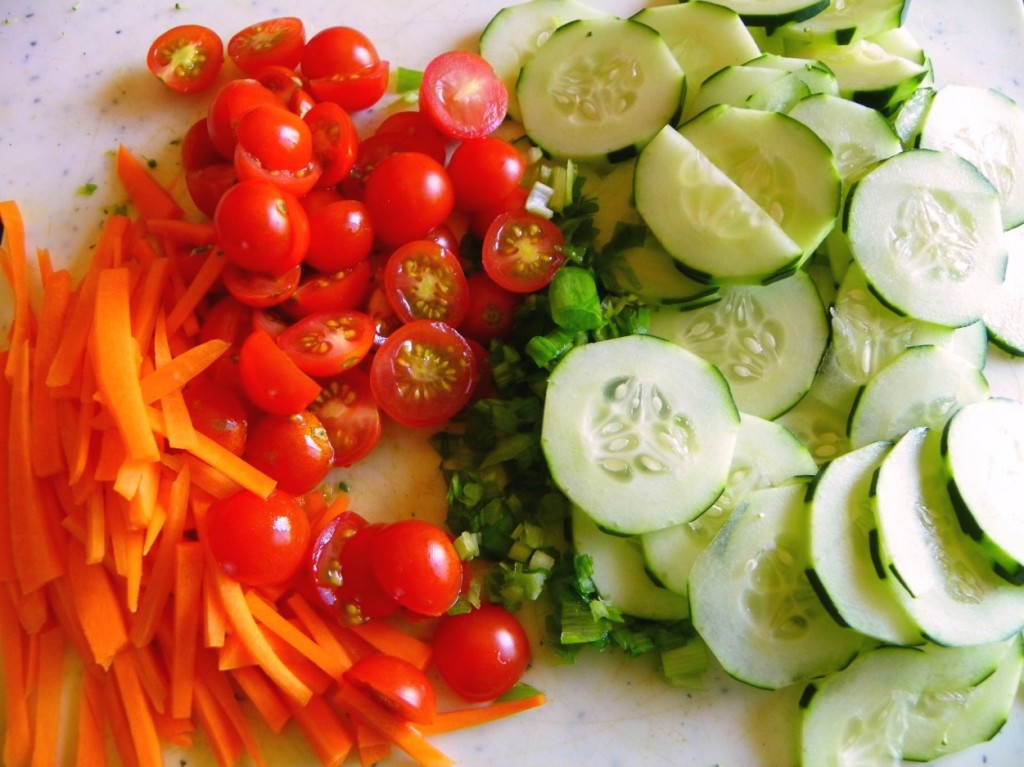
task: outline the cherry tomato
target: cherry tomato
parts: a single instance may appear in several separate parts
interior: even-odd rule
[[[351,268],[368,258],[374,244],[374,229],[366,206],[358,200],[339,200],[318,209],[309,216],[310,230],[310,242],[305,258],[305,263],[316,270],[329,273]]]
[[[496,204],[474,211],[470,214],[469,229],[482,240],[486,237],[488,229],[496,217],[503,213],[524,213],[530,190],[518,185],[512,192]]]
[[[251,330],[251,311],[249,307],[240,302],[232,296],[228,295],[219,298],[209,307],[203,315],[200,329],[200,341],[204,342],[215,339],[223,340],[230,344],[232,348],[238,347]]]
[[[372,391],[381,409],[396,421],[409,427],[422,427],[439,425],[456,414],[471,398],[478,376],[476,361],[471,348],[464,338],[447,324],[425,320],[414,320],[396,329],[388,336],[374,355],[370,373]]]
[[[250,333],[252,330],[261,329],[275,339],[286,329],[291,325],[290,320],[283,316],[276,306],[254,309],[251,313]]]
[[[434,720],[437,710],[436,693],[429,679],[421,669],[404,659],[381,653],[366,656],[356,661],[344,674],[346,680],[409,722],[427,724]]]
[[[167,30],[157,37],[150,47],[147,56],[147,65],[151,73],[172,90],[182,93],[196,93],[209,88],[216,79],[222,67],[224,56],[224,46],[222,40],[213,30],[201,25],[180,25]]]
[[[387,297],[383,284],[374,284],[366,301],[366,310],[374,323],[375,331],[374,347],[378,348],[391,333],[404,323],[396,314]]]
[[[510,336],[514,326],[514,313],[522,302],[522,295],[505,289],[492,280],[484,271],[474,273],[467,277],[468,303],[466,314],[462,322],[457,325],[457,329],[468,338],[485,345],[495,338],[506,339]]]
[[[461,248],[461,244],[457,236],[450,225],[446,222],[435,227],[427,232],[423,239],[430,240],[436,243],[450,252],[462,263]]]
[[[340,558],[340,551],[356,531],[369,523],[355,511],[346,510],[324,522],[313,536],[307,563],[307,584],[322,605],[334,609],[337,605],[336,589],[341,585]]]
[[[373,542],[373,572],[381,587],[403,607],[420,615],[435,617],[444,614],[457,600],[462,586],[462,563],[448,535],[439,527],[426,521],[409,518],[386,524],[379,532]]]
[[[241,268],[274,276],[284,274],[302,262],[309,242],[309,229],[308,216],[295,196],[265,181],[245,180],[229,188],[223,195],[216,208],[213,221],[217,233],[218,243],[228,260]]]
[[[305,43],[305,29],[301,20],[294,17],[281,17],[262,21],[244,28],[229,39],[227,47],[227,55],[247,76],[253,76],[262,69],[271,65],[283,66],[293,69],[299,65]]]
[[[205,215],[212,218],[216,210],[216,207],[224,193],[238,182],[238,176],[233,164],[221,161],[204,167],[185,171],[186,187],[190,197],[198,209]]]
[[[225,160],[232,161],[234,157],[236,138],[235,132],[238,122],[245,113],[257,106],[264,105],[280,107],[281,102],[276,94],[257,80],[250,78],[229,80],[217,90],[208,107],[207,114],[207,125],[211,140]]]
[[[432,59],[425,68],[420,87],[420,108],[431,120],[442,134],[457,139],[479,138],[491,134],[505,119],[508,103],[508,94],[504,84],[487,61],[478,54],[468,51],[455,50],[443,53]]]
[[[359,146],[359,138],[356,126],[347,111],[338,104],[331,102],[321,102],[313,106],[303,117],[309,128],[312,136],[314,154],[323,171],[319,181],[320,186],[333,186],[343,181],[349,174],[355,162]]]
[[[254,330],[243,343],[239,353],[239,373],[244,393],[255,406],[266,412],[281,415],[290,415],[307,408],[320,392],[321,388],[315,381],[299,369],[285,351],[279,347],[275,339],[264,330]]]
[[[288,108],[295,96],[296,92],[302,89],[305,83],[301,76],[292,67],[271,64],[260,68],[250,76],[275,94],[282,105]]]
[[[313,144],[311,132],[307,123],[300,117],[282,108],[263,105],[249,110],[239,120],[236,127],[236,137],[239,147],[255,158],[263,168],[273,171],[289,171],[295,173],[308,169],[313,158]]]
[[[486,137],[477,139],[468,139],[460,143],[453,151],[447,167],[454,191],[456,207],[468,212],[484,209],[498,204],[518,187],[525,174],[526,164],[518,149],[510,143],[494,137]]]
[[[207,509],[201,528],[201,535],[211,554],[227,575],[246,585],[263,585],[283,583],[291,578],[302,564],[306,555],[310,532],[309,520],[295,497],[283,491],[275,491],[265,499],[247,490],[242,490],[215,502]]]
[[[352,112],[374,105],[386,91],[389,68],[386,62],[382,62],[374,45],[364,34],[353,28],[345,26],[332,26],[321,30],[308,41],[301,58],[301,70],[310,82],[310,90],[319,101],[331,101]]]
[[[465,275],[457,257],[434,241],[425,239],[411,241],[397,248],[388,259],[384,268],[384,285],[387,297],[398,317],[406,322],[416,319],[443,321],[455,327],[465,317],[468,301],[468,288]]]
[[[306,409],[292,415],[263,415],[250,428],[244,456],[249,463],[277,481],[278,488],[296,496],[310,492],[322,483],[333,465],[334,455],[327,433],[317,416]]]
[[[338,555],[340,575],[340,584],[336,590],[336,604],[340,619],[349,625],[358,624],[368,620],[388,617],[399,612],[400,606],[381,586],[375,577],[373,565],[374,539],[385,526],[381,523],[372,523],[358,529],[345,543]]]
[[[225,161],[211,140],[205,116],[192,124],[186,132],[181,143],[181,152],[182,166],[187,171],[196,170]]]
[[[387,245],[396,246],[423,237],[433,228],[445,222],[453,210],[454,198],[451,183],[442,165],[432,158],[418,152],[400,152],[384,158],[372,171],[364,184],[363,200],[369,211],[378,239]]]
[[[351,466],[371,453],[379,441],[382,429],[380,412],[371,390],[368,376],[361,368],[355,368],[324,383],[323,389],[310,406],[310,410],[316,414],[323,425],[334,448],[334,461],[336,466]]]
[[[213,440],[235,455],[242,455],[246,445],[248,429],[248,413],[243,402],[233,390],[217,385],[206,374],[195,378],[184,388],[183,395],[191,420],[196,430]]]
[[[310,218],[317,212],[327,205],[347,199],[340,192],[336,186],[318,186],[302,197],[300,201]]]
[[[550,220],[526,211],[502,213],[494,219],[489,227],[483,244],[482,261],[487,274],[497,283],[508,290],[519,293],[533,292],[546,287],[565,260],[563,249],[565,242],[561,230]]]
[[[290,298],[281,305],[284,312],[294,320],[318,312],[328,312],[352,309],[361,306],[369,291],[371,275],[370,261],[364,260],[350,268],[331,273],[314,272],[303,278],[299,286]]]
[[[338,375],[358,364],[371,349],[374,335],[373,323],[367,314],[354,310],[342,310],[333,312],[317,312],[303,317],[287,328],[277,338],[277,342],[299,368],[309,375],[317,377],[329,377]]]
[[[223,284],[231,296],[244,305],[255,308],[265,308],[278,305],[293,295],[298,286],[301,276],[301,265],[297,265],[280,275],[270,275],[238,267],[230,262],[224,269],[221,276]]]
[[[438,624],[433,643],[435,665],[442,678],[455,693],[470,701],[485,701],[499,697],[518,683],[530,661],[530,649],[528,637],[518,620],[505,609],[496,605],[486,603],[467,613],[442,616]]]
[[[385,118],[374,132],[378,136],[389,136],[396,146],[401,146],[403,151],[417,151],[427,155],[443,163],[447,157],[447,141],[435,127],[428,117],[418,110],[407,110],[394,113]]]
[[[387,90],[390,74],[390,66],[388,61],[380,61],[370,67],[356,74],[350,75],[341,74],[311,79],[309,83],[310,90],[315,98],[321,102],[335,103],[350,111],[357,111],[369,108],[378,102]]]

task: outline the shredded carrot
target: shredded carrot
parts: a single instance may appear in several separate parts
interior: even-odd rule
[[[112,580],[102,564],[86,564],[83,550],[75,541],[68,545],[69,578],[73,602],[91,653],[91,660],[103,668],[107,668],[115,656],[128,641],[124,618]]]
[[[179,218],[150,218],[146,223],[147,230],[152,234],[159,237],[165,237],[190,246],[196,247],[214,245],[217,240],[216,231],[212,223],[187,221]]]
[[[10,489],[10,440],[0,438],[0,531],[10,530],[12,511]],[[0,582],[13,582],[17,577],[10,537],[0,533]],[[10,383],[4,375],[0,375],[0,433],[9,436],[11,424],[11,390]],[[0,369],[4,366],[8,357],[7,352],[0,352]]]
[[[270,681],[262,670],[254,666],[243,666],[231,670],[230,674],[268,726],[272,732],[280,734],[290,720],[291,715],[288,707],[274,685]]]
[[[340,676],[345,669],[342,659],[333,657],[311,638],[281,615],[276,608],[250,589],[245,597],[253,617],[332,677]]]
[[[224,723],[231,728],[256,767],[266,767],[260,748],[248,722],[239,704],[229,678],[218,671],[212,652],[207,651],[196,655],[196,679],[195,690],[199,697],[208,692],[216,705],[224,715]]]
[[[425,735],[439,734],[476,727],[545,705],[546,699],[543,694],[537,693],[528,696],[493,702],[486,705],[437,712],[433,721],[427,724],[417,724],[416,728]]]
[[[33,415],[32,452],[33,467],[38,477],[51,477],[65,469],[64,454],[60,451],[51,449],[53,435],[59,432],[59,420],[57,403],[50,395],[45,383],[45,378],[61,340],[61,332],[70,301],[71,287],[70,273],[64,269],[53,273],[43,283],[44,291],[32,373],[32,411]]]
[[[102,692],[100,678],[97,674],[85,673],[78,702],[77,730],[75,748],[75,767],[105,767],[108,763],[102,716]]]
[[[151,404],[172,391],[180,390],[217,360],[230,348],[230,344],[219,339],[213,339],[197,345],[146,375],[140,382],[145,403]]]
[[[12,597],[8,588],[0,586],[0,660],[3,666],[5,686],[4,702],[6,730],[3,747],[3,764],[8,765],[28,765],[33,747],[32,741],[31,722],[26,685],[28,672],[26,663],[27,637],[17,617]]]
[[[32,331],[32,311],[30,294],[24,223],[19,208],[10,201],[0,202],[0,221],[6,234],[9,250],[5,263],[9,273],[8,281],[14,295],[14,313],[10,339],[11,354],[6,363],[5,375],[9,379],[13,377],[15,368],[22,364],[20,356],[27,351]]]
[[[168,333],[172,335],[181,328],[199,304],[209,293],[219,279],[227,260],[217,251],[212,250],[204,258],[202,264],[191,282],[168,313],[167,318]]]
[[[368,621],[351,627],[351,631],[365,640],[380,652],[402,658],[421,669],[426,668],[431,658],[432,650],[428,643],[402,631],[388,623],[383,621]]]
[[[173,198],[152,176],[145,167],[125,146],[121,145],[117,151],[116,170],[119,181],[125,189],[132,203],[137,209],[143,219],[179,219],[184,217],[184,210]]]
[[[175,550],[174,607],[174,641],[170,660],[171,682],[171,715],[178,718],[188,718],[191,712],[193,683],[195,674],[195,661],[198,643],[199,614],[204,554],[201,545],[197,542],[182,541],[176,544]]]
[[[32,767],[47,767],[57,763],[60,728],[60,707],[53,704],[61,699],[64,668],[65,645],[63,633],[59,626],[55,626],[38,633],[38,669],[34,694],[33,750],[31,763]]]
[[[361,767],[372,767],[390,756],[392,752],[391,742],[382,734],[368,725],[357,720],[355,724],[355,732],[356,746]]]
[[[349,728],[339,715],[323,697],[315,697],[305,706],[292,705],[292,713],[296,723],[324,767],[339,767],[347,758],[354,744],[354,738]]]

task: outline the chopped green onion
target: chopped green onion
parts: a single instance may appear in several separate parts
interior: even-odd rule
[[[561,629],[559,637],[561,644],[585,644],[599,642],[607,637],[609,625],[605,621],[595,621],[593,613],[588,605],[583,605],[573,602],[564,602],[561,607]]]
[[[453,540],[453,545],[461,561],[468,561],[480,556],[480,534],[468,531],[464,531]]]
[[[423,76],[423,72],[402,67],[396,68],[395,83],[395,89],[397,93],[402,94],[415,92],[418,93]]]
[[[98,190],[98,186],[94,183],[89,182],[82,185],[77,189],[77,194],[84,196],[90,196]]]
[[[679,646],[661,651],[661,660],[662,668],[665,678],[673,685],[695,690],[704,689],[702,675],[707,671],[709,664],[708,652],[705,643],[697,638]]]

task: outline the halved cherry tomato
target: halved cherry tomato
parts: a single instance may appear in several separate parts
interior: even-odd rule
[[[238,347],[251,330],[251,309],[230,295],[225,295],[216,300],[203,315],[200,330],[200,341],[204,342],[214,339],[224,340],[234,348]]]
[[[320,385],[297,367],[284,350],[279,347],[275,339],[262,329],[255,329],[244,342],[239,353],[239,373],[244,393],[253,404],[265,412],[288,416],[307,408],[321,391]]]
[[[190,417],[195,429],[236,455],[242,455],[245,449],[248,431],[248,413],[244,404],[235,392],[228,388],[219,385],[206,375],[195,377],[185,388],[183,394]]]
[[[519,293],[534,292],[547,286],[566,258],[563,248],[565,243],[564,237],[559,227],[548,219],[526,211],[504,213],[497,216],[489,227],[483,244],[482,261],[487,274],[497,283],[508,290]]]
[[[254,72],[251,76],[276,95],[283,106],[290,108],[289,106],[295,96],[296,92],[304,87],[305,83],[302,77],[292,68],[280,65],[267,65]]]
[[[222,281],[229,294],[241,303],[254,308],[265,308],[278,305],[292,296],[297,288],[301,277],[302,269],[300,264],[280,275],[271,275],[241,268],[232,263],[228,263],[222,273]]]
[[[263,585],[284,583],[295,574],[306,556],[310,532],[309,519],[295,497],[283,491],[276,491],[264,499],[247,490],[243,490],[211,504],[204,517],[200,535],[217,563],[229,576],[246,585]]]
[[[368,620],[388,617],[399,612],[400,606],[381,586],[374,575],[373,561],[374,539],[384,527],[384,523],[372,523],[360,528],[348,538],[338,555],[340,575],[340,584],[336,590],[336,605],[340,619],[349,625],[361,623]]]
[[[322,605],[334,609],[337,605],[336,589],[341,585],[340,558],[340,551],[356,531],[369,523],[355,511],[346,510],[326,521],[313,536],[309,555],[307,559],[307,583]]]
[[[360,368],[355,368],[324,383],[323,389],[310,406],[310,410],[316,414],[323,425],[334,448],[334,461],[336,466],[350,466],[370,454],[379,442],[382,429],[380,412],[371,390],[368,375]]]
[[[319,271],[330,273],[353,267],[368,258],[374,245],[374,232],[369,212],[364,204],[357,200],[340,200],[319,208],[309,216],[310,228],[310,243],[305,258],[305,264]]]
[[[359,111],[371,107],[382,98],[387,89],[390,73],[390,66],[388,61],[380,61],[356,74],[348,75],[341,74],[310,79],[309,88],[314,97],[321,102],[335,103],[350,111]]]
[[[446,323],[415,320],[398,328],[387,337],[374,355],[370,373],[372,391],[381,409],[396,421],[409,427],[423,427],[439,425],[456,414],[471,398],[478,376],[475,356],[466,340]]]
[[[228,57],[247,75],[252,76],[265,67],[272,65],[282,66],[294,69],[299,65],[305,43],[305,30],[301,19],[293,17],[281,17],[266,20],[251,25],[238,32],[229,39],[227,46]]]
[[[307,170],[313,159],[313,140],[308,124],[300,117],[282,108],[265,105],[260,105],[246,112],[238,121],[235,132],[238,146],[256,159],[263,168],[272,171],[288,171],[295,173]]]
[[[211,140],[225,160],[233,161],[236,141],[235,131],[240,118],[251,109],[261,105],[282,106],[276,94],[257,80],[248,78],[230,80],[219,87],[211,100],[207,110],[207,125]]]
[[[439,527],[424,520],[409,518],[386,524],[375,537],[372,546],[374,575],[384,590],[403,607],[419,615],[434,617],[444,614],[455,602],[461,590],[463,574],[461,561],[447,533]]]
[[[192,201],[201,212],[212,219],[215,212],[216,207],[224,193],[238,182],[238,176],[233,163],[221,161],[204,167],[186,171],[185,177],[187,190]]]
[[[276,306],[268,307],[258,308],[251,311],[250,331],[258,329],[264,330],[272,337],[276,339],[281,333],[291,325],[290,320],[283,316]]]
[[[196,93],[209,88],[216,79],[222,67],[224,56],[224,46],[220,37],[210,28],[199,25],[180,25],[167,30],[157,37],[151,45],[147,55],[147,65],[151,73],[159,79],[170,89],[182,93]]]
[[[436,693],[432,684],[424,672],[408,661],[398,657],[381,653],[366,656],[356,661],[345,673],[346,680],[408,721],[413,723],[428,724],[434,720],[437,710]]]
[[[371,289],[366,301],[366,311],[374,322],[375,332],[374,347],[378,348],[391,333],[404,323],[396,314],[388,299],[383,285],[378,281]]]
[[[325,28],[309,39],[302,55],[301,70],[310,83],[310,90],[319,101],[329,101],[338,104],[347,110],[354,111],[372,106],[386,91],[389,68],[386,62],[382,62],[375,47],[368,37],[356,29],[345,26],[333,26]]]
[[[522,302],[522,295],[505,289],[492,280],[486,272],[479,271],[467,276],[468,296],[468,305],[464,319],[457,325],[457,329],[468,338],[485,345],[495,338],[506,339],[511,335],[514,325],[514,313]]]
[[[494,699],[511,689],[521,678],[529,663],[531,654],[528,637],[516,617],[503,608],[493,604],[486,603],[467,613],[441,616],[433,639],[434,663],[442,678],[455,693],[470,701],[482,701]]]
[[[442,134],[457,139],[479,138],[491,134],[504,120],[507,112],[508,94],[504,84],[487,61],[477,53],[455,49],[436,56],[426,65],[420,87],[420,109],[427,115]]]
[[[181,143],[181,156],[183,168],[187,171],[199,169],[225,161],[211,140],[205,116],[192,124],[186,132]]]
[[[378,239],[382,242],[393,247],[425,236],[430,230],[446,221],[454,208],[454,195],[450,181],[444,167],[434,159],[418,152],[399,152],[380,161],[367,178],[363,190],[363,200],[369,211]]]
[[[333,312],[317,312],[303,317],[287,328],[277,338],[277,342],[301,370],[314,377],[329,377],[338,375],[358,364],[368,353],[372,346],[374,334],[373,324],[369,316],[357,310],[340,310]]]
[[[315,414],[307,409],[291,415],[279,415],[267,414],[256,420],[249,430],[244,456],[249,463],[277,481],[278,488],[296,496],[309,492],[322,483],[333,465],[334,457],[333,447],[323,426]]]
[[[313,313],[337,311],[356,308],[361,306],[369,291],[371,275],[369,260],[363,260],[351,268],[331,273],[314,272],[303,278],[295,292],[281,307],[286,314],[295,320]]]
[[[314,154],[323,171],[319,181],[320,186],[334,186],[347,178],[355,162],[359,146],[359,138],[356,126],[347,111],[336,103],[324,102],[313,105],[302,117],[311,131]]]
[[[274,275],[284,274],[302,262],[309,242],[308,216],[296,197],[268,182],[255,180],[244,180],[229,188],[223,195],[216,208],[213,221],[217,233],[218,243],[229,261],[244,269]]]
[[[468,304],[468,288],[465,275],[457,257],[433,240],[412,240],[397,248],[388,259],[384,268],[384,285],[387,297],[398,317],[406,322],[416,319],[443,321],[452,326],[458,325],[465,316]]]

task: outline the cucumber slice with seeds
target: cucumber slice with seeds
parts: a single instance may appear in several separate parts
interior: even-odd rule
[[[829,5],[829,0],[707,0],[732,10],[738,14],[748,27],[764,27],[770,30],[790,22],[806,20],[815,16],[825,10]]]

